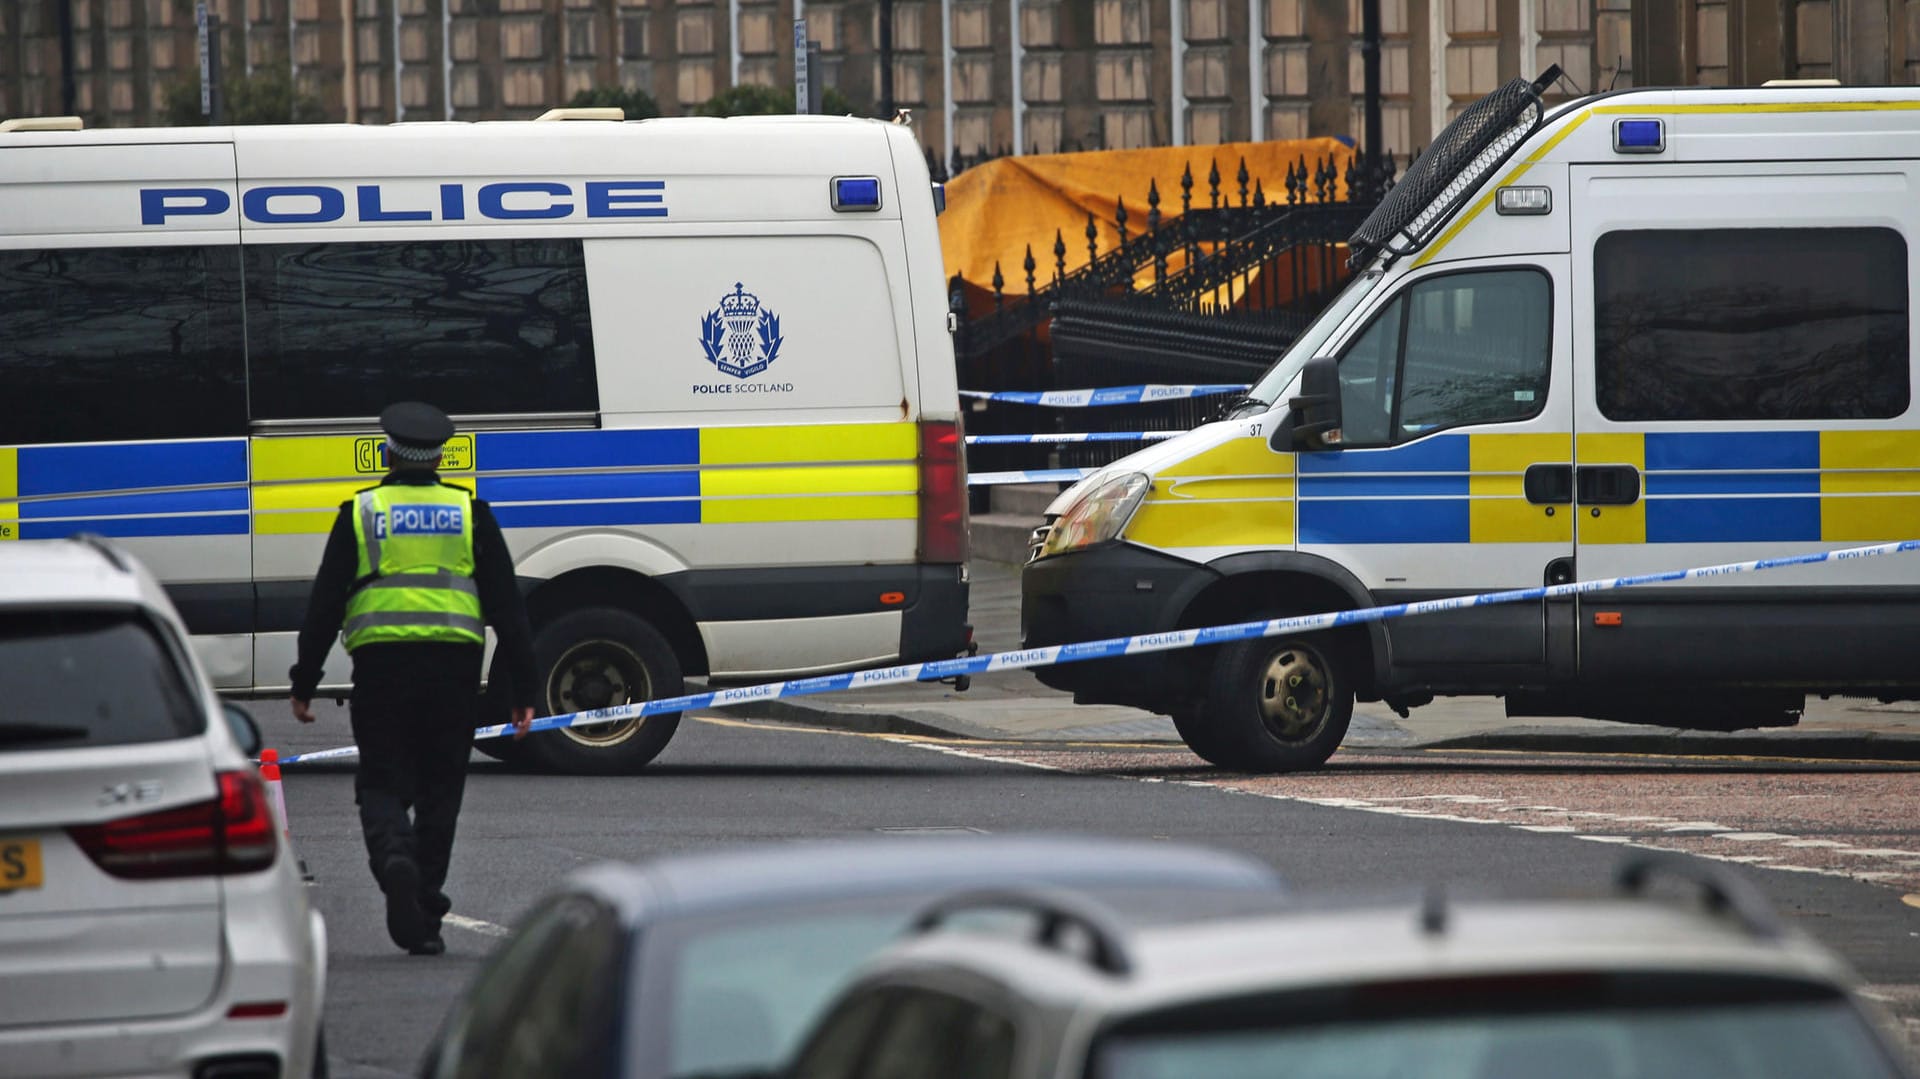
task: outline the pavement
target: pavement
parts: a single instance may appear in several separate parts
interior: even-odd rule
[[[1865,698],[1810,699],[1800,723],[1793,727],[1730,732],[1689,731],[1578,718],[1508,718],[1497,697],[1443,697],[1402,719],[1379,703],[1357,705],[1344,748],[1509,750],[1532,752],[1788,757],[1846,760],[1920,761],[1920,702],[1881,703]],[[1029,670],[976,676],[967,692],[937,682],[896,685],[798,699],[759,701],[726,709],[730,715],[851,730],[991,741],[1070,742],[1110,741],[1179,743],[1171,719],[1126,707],[1073,705],[1070,695],[1042,686]],[[1019,567],[977,558],[972,564],[971,617],[982,653],[1019,649]]]

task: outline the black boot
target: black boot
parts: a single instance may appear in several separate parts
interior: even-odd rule
[[[420,876],[418,866],[413,860],[402,855],[396,855],[386,860],[378,879],[386,900],[386,924],[390,937],[396,945],[411,952],[424,943],[426,936],[426,919],[418,899]]]

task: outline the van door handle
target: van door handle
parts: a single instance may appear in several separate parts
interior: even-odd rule
[[[1641,493],[1641,483],[1639,470],[1631,465],[1581,465],[1576,471],[1576,495],[1579,503],[1585,505],[1629,505],[1639,501]]]
[[[1574,481],[1573,466],[1566,464],[1533,464],[1526,469],[1523,480],[1523,490],[1528,503],[1549,505],[1570,503],[1573,498]]]

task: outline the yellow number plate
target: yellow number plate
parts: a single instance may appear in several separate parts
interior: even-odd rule
[[[43,883],[43,870],[40,845],[37,840],[9,839],[0,839],[0,891],[41,887]]]

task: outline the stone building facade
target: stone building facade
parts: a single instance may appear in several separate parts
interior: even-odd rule
[[[1360,0],[893,0],[894,103],[912,111],[919,136],[936,156],[1361,134]],[[667,115],[689,112],[732,83],[792,86],[795,17],[822,49],[819,77],[867,109],[880,98],[878,0],[208,0],[225,24],[227,66],[281,68],[333,118],[367,122],[531,117],[589,87],[619,85],[647,89]],[[1381,0],[1384,144],[1398,155],[1426,143],[1453,113],[1503,80],[1557,63],[1566,72],[1558,96],[1642,84],[1741,84],[1776,78],[1834,77],[1849,83],[1920,82],[1920,0]],[[0,0],[0,117],[63,112],[63,69],[72,84],[72,109],[93,124],[128,126],[161,122],[166,87],[198,76],[193,0]],[[72,67],[62,65],[61,9],[71,25]]]

